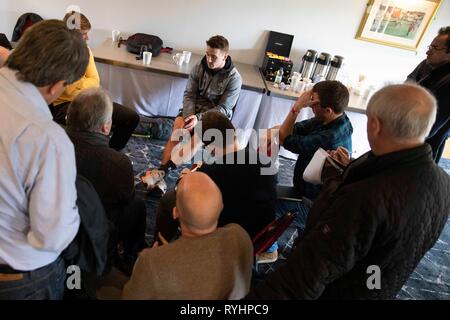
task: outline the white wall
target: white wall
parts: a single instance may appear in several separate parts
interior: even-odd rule
[[[405,50],[375,44],[354,39],[368,0],[316,0],[312,1],[298,0],[230,0],[224,1],[202,0],[168,0],[164,1],[148,0],[130,0],[126,1],[106,0],[0,0],[0,32],[5,32],[10,37],[16,20],[20,14],[29,11],[38,13],[45,18],[62,18],[68,5],[77,4],[93,23],[90,45],[95,46],[110,35],[112,29],[118,29],[128,33],[143,32],[158,35],[163,39],[165,45],[178,49],[203,53],[205,40],[214,34],[222,34],[229,39],[234,60],[257,65],[261,63],[268,35],[267,29],[295,35],[291,57],[299,68],[298,62],[308,48],[346,57],[345,73],[354,76],[360,73],[366,74],[370,80],[403,80],[413,67],[425,57],[426,47],[431,41],[441,26],[450,25],[450,0],[443,0],[441,6],[423,39],[417,53]]]

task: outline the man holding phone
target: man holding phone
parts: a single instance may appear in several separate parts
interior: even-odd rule
[[[233,111],[239,96],[242,84],[242,79],[239,73],[235,67],[229,54],[229,44],[227,39],[219,35],[210,38],[206,43],[206,53],[202,60],[192,70],[184,94],[183,105],[175,119],[172,130],[172,136],[166,144],[163,154],[160,168],[147,172],[153,177],[154,183],[149,183],[149,189],[152,189],[161,180],[165,173],[171,168],[177,167],[171,160],[171,153],[175,146],[179,143],[178,139],[175,139],[173,133],[179,130],[187,130],[192,133],[194,127],[206,111],[215,109],[221,112],[231,119]],[[191,147],[194,148],[194,142]]]

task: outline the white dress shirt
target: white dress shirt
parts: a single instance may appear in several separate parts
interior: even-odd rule
[[[44,266],[55,261],[60,254],[74,238],[78,230],[80,220],[76,203],[77,194],[75,185],[76,171],[74,147],[62,128],[53,121],[46,102],[36,87],[29,83],[18,81],[13,71],[5,67],[0,69],[0,264],[6,264],[17,270],[30,271]]]

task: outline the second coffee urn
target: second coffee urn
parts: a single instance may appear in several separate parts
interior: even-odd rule
[[[327,69],[331,59],[331,55],[327,53],[322,52],[318,57],[311,77],[314,83],[324,80],[326,75]]]

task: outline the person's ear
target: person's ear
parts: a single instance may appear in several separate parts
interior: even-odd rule
[[[174,220],[178,219],[179,217],[179,215],[177,207],[174,207],[172,211],[172,215]]]
[[[66,85],[64,80],[60,80],[52,84],[38,88],[45,101],[49,104],[53,102],[62,94],[64,90]]]
[[[47,91],[49,95],[53,96],[57,94],[62,91],[65,86],[65,82],[64,80],[60,80],[56,82],[48,87]]]
[[[326,114],[327,116],[331,116],[334,112],[334,110],[330,107],[325,107]]]
[[[373,136],[380,136],[382,133],[382,129],[383,129],[381,120],[377,116],[373,116],[369,118],[369,126]]]
[[[112,123],[113,122],[109,121],[108,122],[103,124],[101,127],[101,133],[105,135],[109,135],[110,131],[111,131]]]

